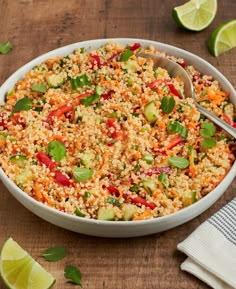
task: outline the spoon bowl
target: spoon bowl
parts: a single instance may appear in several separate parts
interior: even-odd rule
[[[193,98],[195,105],[200,113],[220,127],[224,130],[234,138],[236,138],[236,129],[224,121],[222,120],[206,109],[199,104],[196,99],[193,84],[189,75],[185,69],[182,66],[175,62],[165,57],[152,53],[139,53],[137,56],[148,59],[153,61],[154,65],[154,69],[160,67],[166,69],[171,77],[177,77],[177,76],[183,81],[184,85],[184,93],[183,98],[189,97]]]

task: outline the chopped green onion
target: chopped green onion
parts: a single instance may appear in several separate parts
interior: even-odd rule
[[[84,75],[81,75],[73,79],[70,79],[71,86],[72,90],[76,90],[78,87],[82,87],[86,85],[91,85],[91,83],[88,78],[86,74],[82,74]]]
[[[76,216],[83,217],[85,217],[85,213],[84,215],[77,207],[75,211]]]
[[[138,193],[140,191],[138,186],[136,184],[132,185],[129,189],[130,191]]]
[[[91,194],[90,192],[86,191],[85,190],[84,196],[84,200],[88,200]]]
[[[121,203],[116,199],[112,197],[108,197],[106,200],[107,203],[113,204],[119,207],[121,206]]]
[[[166,173],[162,172],[161,172],[158,177],[158,180],[162,183],[166,181],[167,177]]]

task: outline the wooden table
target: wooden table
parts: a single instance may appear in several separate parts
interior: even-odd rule
[[[131,37],[155,40],[177,46],[192,52],[207,60],[223,73],[236,88],[236,49],[232,50],[217,58],[210,55],[206,46],[206,42],[210,34],[218,23],[235,17],[236,5],[236,0],[219,1],[219,8],[215,19],[208,29],[198,33],[188,32],[176,26],[171,16],[172,8],[185,2],[178,0],[96,0],[71,0],[67,1],[49,0],[0,0],[0,43],[8,40],[13,43],[14,49],[7,55],[0,55],[0,85],[16,70],[31,59],[48,51],[71,43],[89,39],[119,37]],[[10,235],[29,252],[39,262],[56,277],[57,281],[54,288],[61,289],[73,288],[71,284],[66,283],[63,273],[66,264],[78,266],[83,274],[83,288],[96,289],[108,288],[113,289],[133,288],[138,289],[185,289],[210,288],[189,274],[180,271],[180,264],[185,259],[184,255],[176,250],[176,245],[185,238],[197,227],[210,216],[235,196],[236,179],[224,194],[210,209],[190,222],[169,231],[145,237],[126,239],[107,239],[91,237],[78,234],[59,228],[44,221],[34,215],[17,202],[10,194],[2,184],[0,184],[0,247]],[[41,256],[43,250],[50,246],[64,245],[67,249],[67,258],[55,263],[46,263]],[[6,287],[0,281],[0,288]]]

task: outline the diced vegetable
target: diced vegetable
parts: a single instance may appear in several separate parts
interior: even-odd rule
[[[143,206],[148,207],[152,210],[156,208],[156,204],[152,202],[149,202],[145,199],[139,196],[135,197],[130,198],[131,202],[139,206],[142,205],[140,206],[145,205]]]
[[[75,78],[70,80],[72,90],[76,90],[78,87],[82,87],[86,85],[91,85],[91,82],[89,80],[87,75],[86,74],[82,74],[84,75],[81,75]]]
[[[144,114],[148,122],[150,122],[152,124],[156,122],[158,116],[158,112],[154,101],[153,101],[149,102],[149,103],[145,105],[144,110]]]
[[[142,182],[144,190],[149,194],[152,195],[152,194],[156,189],[157,187],[156,182],[155,182],[151,180],[145,180]]]
[[[81,217],[85,217],[85,213],[84,215],[78,208],[76,208],[75,213],[75,215]]]
[[[36,155],[36,157],[40,163],[45,165],[45,166],[51,170],[52,170],[57,167],[57,164],[50,159],[44,152],[38,152]]]
[[[98,211],[98,220],[111,221],[115,220],[115,212],[113,208],[100,208]]]
[[[197,201],[196,192],[197,191],[190,191],[192,192],[187,192],[186,194],[186,191],[182,197],[182,202],[184,207],[186,207],[196,202]]]
[[[118,207],[122,206],[121,205],[121,204],[117,199],[112,197],[108,197],[105,202],[108,203],[116,205]]]
[[[47,77],[47,81],[50,88],[58,88],[64,84],[65,80],[65,75],[62,73],[58,73],[60,74],[53,74]]]
[[[182,97],[179,92],[175,87],[173,84],[167,84],[171,92],[176,96],[180,98],[182,98]]]
[[[128,221],[132,219],[134,215],[137,210],[136,206],[132,204],[124,204],[122,208],[123,214],[123,219],[124,221]]]
[[[148,163],[146,164],[152,164],[154,160],[154,157],[151,155],[145,155],[143,159]]]
[[[59,170],[55,170],[54,172],[55,174],[54,178],[57,183],[64,186],[68,186],[72,184],[71,183],[69,177],[65,175],[61,172]]]
[[[27,161],[27,159],[25,155],[14,155],[10,157],[10,159],[11,163],[15,164],[19,167],[21,168],[25,168]]]

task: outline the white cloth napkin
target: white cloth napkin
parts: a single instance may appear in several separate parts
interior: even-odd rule
[[[236,198],[235,198],[201,225],[185,240],[178,244],[177,248],[184,253],[189,257],[181,264],[181,269],[187,271],[200,279],[215,289],[236,289]]]

